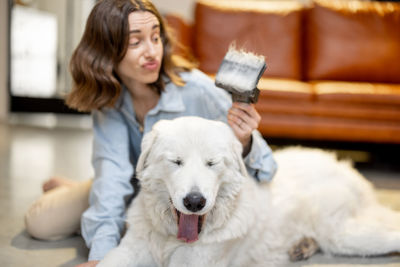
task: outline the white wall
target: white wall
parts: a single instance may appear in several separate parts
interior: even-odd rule
[[[163,0],[152,0],[153,3],[161,13],[162,14],[170,13],[177,14],[181,15],[187,22],[191,22],[192,20],[194,10],[194,6],[195,0],[167,0],[169,1]]]
[[[7,78],[7,74],[8,70],[7,61],[8,56],[7,51],[8,39],[7,41],[8,21],[7,15],[8,5],[8,1],[1,0],[0,3],[0,122],[6,120],[8,112],[8,97]]]
[[[162,14],[170,13],[174,14],[178,14],[182,16],[187,22],[192,22],[193,20],[194,11],[194,7],[196,0],[151,0],[152,2]],[[296,0],[294,1],[307,2],[311,0],[309,0]],[[267,0],[258,0],[261,1],[269,1]],[[219,0],[215,0],[213,1],[217,1]]]

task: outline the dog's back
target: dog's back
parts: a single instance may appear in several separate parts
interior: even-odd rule
[[[377,202],[372,184],[365,179],[352,165],[350,161],[338,161],[334,153],[321,150],[297,147],[292,147],[275,152],[274,155],[278,165],[278,171],[272,182],[264,187],[264,193],[269,195],[270,204],[262,212],[267,214],[260,223],[266,225],[262,232],[261,245],[253,246],[262,262],[282,262],[282,258],[288,260],[288,251],[298,242],[304,238],[311,238],[315,240],[323,251],[327,253],[350,255],[371,255],[387,253],[394,250],[392,242],[391,250],[386,246],[382,245],[387,239],[391,231],[400,238],[400,214],[388,209]],[[374,239],[382,246],[374,251],[373,248],[367,248],[368,239]],[[264,253],[267,248],[274,248],[273,257]],[[397,244],[397,252],[400,248],[400,243]],[[358,231],[365,231],[365,233],[358,233]],[[372,226],[371,230],[368,225]]]

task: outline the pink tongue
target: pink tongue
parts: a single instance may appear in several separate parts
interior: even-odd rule
[[[198,240],[198,224],[199,216],[197,215],[186,215],[182,213],[180,215],[178,227],[178,235],[177,237],[178,239],[188,243],[194,242]]]

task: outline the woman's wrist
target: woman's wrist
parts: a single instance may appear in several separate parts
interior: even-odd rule
[[[252,145],[252,135],[250,135],[249,140],[246,142],[242,143],[243,147],[242,157],[244,158],[250,153]]]

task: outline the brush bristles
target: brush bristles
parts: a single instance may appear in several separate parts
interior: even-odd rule
[[[220,87],[227,88],[232,88],[240,92],[246,92],[255,89],[264,69],[265,71],[265,60],[263,56],[258,56],[252,53],[241,51],[236,50],[231,47],[225,56],[216,76],[216,82]]]

